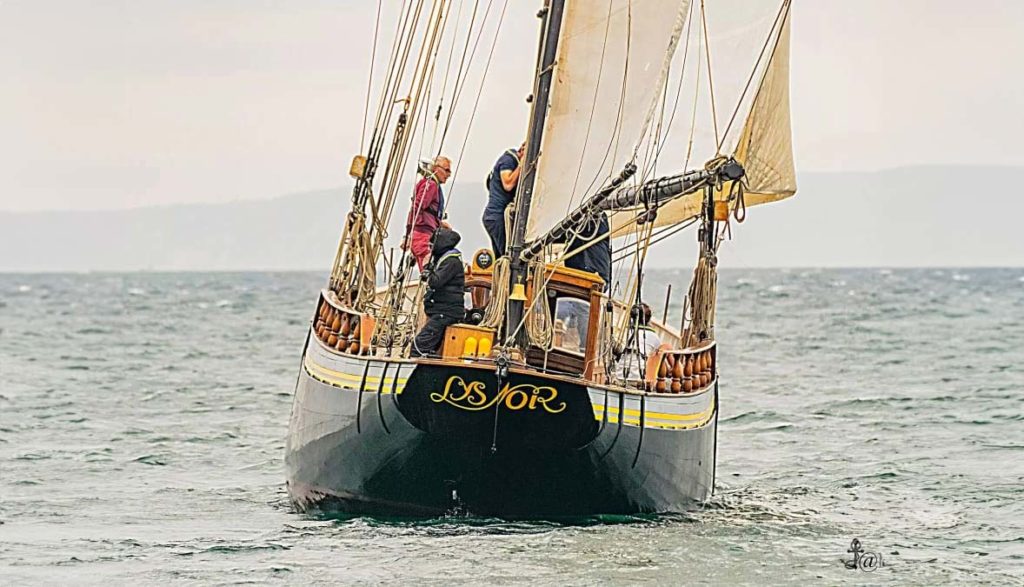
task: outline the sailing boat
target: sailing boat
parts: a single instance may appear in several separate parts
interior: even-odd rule
[[[449,326],[439,357],[410,357],[410,343],[421,321],[423,289],[405,252],[385,251],[388,224],[419,123],[426,115],[437,58],[453,7],[449,0],[405,0],[368,148],[352,161],[353,195],[328,285],[321,291],[302,355],[286,448],[288,490],[295,507],[365,514],[432,516],[454,511],[514,518],[680,511],[708,499],[714,492],[719,401],[719,364],[715,330],[717,249],[748,208],[792,196],[796,190],[789,115],[790,0],[544,0],[524,165],[513,208],[508,252],[479,250],[465,268],[467,308],[474,323]],[[624,351],[636,346],[647,250],[690,227],[700,247],[692,280],[684,295],[681,328],[650,322],[662,345],[648,357]],[[615,240],[617,278],[609,285],[595,274],[564,267],[564,261],[602,238]],[[581,230],[603,214],[611,218],[611,234],[603,237]],[[683,121],[683,140],[674,146],[669,139],[675,120]],[[633,360],[642,376],[630,378],[622,362]],[[673,174],[657,174],[658,166],[672,166]]]

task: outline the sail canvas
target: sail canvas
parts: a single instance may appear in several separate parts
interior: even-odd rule
[[[747,206],[773,201],[795,194],[789,110],[789,0],[707,0],[700,2],[657,0],[610,0],[606,3],[568,4],[555,70],[555,79],[538,167],[538,175],[528,224],[527,239],[538,238],[632,163],[638,170],[629,182],[636,185],[661,175],[701,167],[716,156],[734,156],[747,168]],[[700,212],[700,197],[690,196],[668,203],[659,210],[657,225],[675,224],[692,218]],[[636,211],[616,213],[613,218],[617,236],[629,231]]]

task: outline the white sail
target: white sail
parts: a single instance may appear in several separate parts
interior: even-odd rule
[[[797,189],[792,144],[789,92],[790,23],[788,2],[785,2],[772,24],[760,65],[755,72],[754,82],[737,109],[733,125],[723,140],[722,154],[734,155],[746,170],[744,205],[749,207],[780,200],[794,195]],[[688,220],[700,214],[704,196],[702,191],[670,202],[659,209],[655,226],[671,225]],[[635,214],[627,212],[614,215],[613,223],[618,229],[616,237],[629,232]],[[720,215],[727,206],[730,211],[740,203],[736,200],[728,201],[731,185],[715,193]],[[704,131],[707,152],[711,150],[712,135]],[[704,160],[696,156],[690,167],[702,165]],[[716,57],[716,47],[712,36],[712,57]],[[715,78],[716,98],[718,94],[718,82]]]
[[[631,183],[699,167],[716,156],[735,156],[747,168],[747,206],[785,198],[795,193],[789,110],[789,0],[697,0],[693,2],[674,0],[610,0],[606,2],[570,3],[566,13],[526,239],[541,235],[633,161],[639,168]],[[659,209],[657,225],[674,224],[691,218],[700,212],[700,195],[673,201]],[[627,231],[635,213],[625,212],[612,217],[619,237]]]
[[[775,52],[735,149],[735,154],[746,170],[746,205],[751,206],[778,200],[794,195],[797,189],[792,144],[789,93],[789,69],[790,23],[788,17],[782,28]]]
[[[690,0],[602,0],[586,2],[567,2],[563,17],[550,100],[527,229],[527,240],[543,234],[610,178],[616,176],[634,156],[634,151],[660,95],[669,62],[683,30]]]

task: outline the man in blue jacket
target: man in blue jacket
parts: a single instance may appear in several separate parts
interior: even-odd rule
[[[506,244],[505,211],[514,199],[522,167],[521,161],[525,153],[525,141],[518,150],[509,149],[505,151],[497,161],[487,179],[488,197],[488,202],[483,214],[482,220],[491,242],[495,258],[503,256],[506,252]]]
[[[435,355],[442,344],[445,330],[448,326],[462,321],[465,316],[465,286],[464,267],[460,252],[455,248],[461,239],[460,234],[441,225],[434,233],[430,262],[425,266],[421,277],[427,285],[423,301],[427,322],[413,340],[412,356]]]

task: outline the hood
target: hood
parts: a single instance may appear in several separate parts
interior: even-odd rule
[[[434,233],[432,249],[433,256],[439,256],[452,249],[461,241],[461,236],[453,230],[447,228],[441,227]]]

